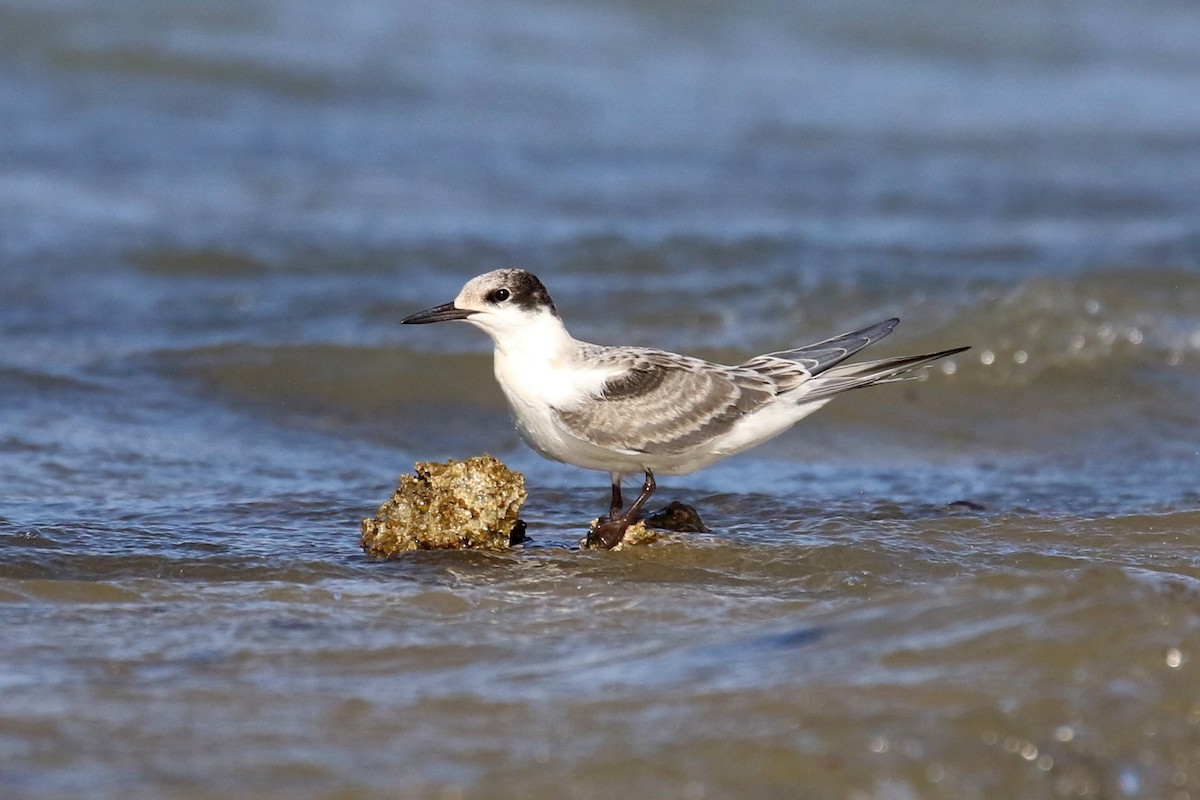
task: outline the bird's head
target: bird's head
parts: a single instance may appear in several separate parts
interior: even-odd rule
[[[482,329],[497,341],[516,336],[537,326],[538,322],[547,318],[558,319],[558,313],[544,285],[535,275],[520,269],[499,269],[476,277],[467,282],[454,301],[419,312],[402,320],[402,324],[420,324],[454,320],[464,320]]]

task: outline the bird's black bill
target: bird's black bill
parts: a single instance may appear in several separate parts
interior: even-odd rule
[[[410,315],[402,320],[400,324],[423,324],[454,320],[462,320],[466,319],[475,312],[469,310],[457,308],[453,303],[448,303]]]

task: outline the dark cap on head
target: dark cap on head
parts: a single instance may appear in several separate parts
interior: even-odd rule
[[[558,316],[556,308],[544,284],[533,273],[520,269],[501,269],[492,273],[495,279],[496,287],[492,292],[502,288],[507,289],[511,295],[508,302],[529,311],[534,311],[544,308],[549,310],[554,316]]]

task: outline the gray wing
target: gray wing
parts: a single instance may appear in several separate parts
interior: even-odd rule
[[[865,328],[844,334],[803,347],[756,356],[740,365],[741,369],[748,369],[766,377],[776,384],[780,393],[796,388],[810,379],[835,366],[869,345],[889,335],[899,323],[899,318],[893,318]]]
[[[738,420],[772,399],[776,392],[774,385],[766,378],[751,371],[726,367],[661,351],[621,348],[603,351],[598,348],[590,353],[590,360],[618,364],[625,369],[608,380],[599,396],[577,407],[555,410],[559,420],[573,435],[604,447],[627,452],[654,454],[680,454],[731,429]]]

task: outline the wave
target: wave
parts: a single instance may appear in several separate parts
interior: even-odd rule
[[[1177,369],[1194,375],[1200,365],[1200,274],[1176,269],[1112,269],[1085,274],[1071,279],[1034,278],[1007,290],[988,290],[975,305],[957,310],[954,318],[937,333],[939,337],[970,342],[975,348],[969,358],[982,368],[969,371],[976,379],[988,383],[1029,385],[1044,381],[1057,384],[1066,377],[1091,383],[1097,380],[1119,384],[1124,380],[1140,381],[1146,368]]]
[[[932,374],[969,386],[1060,387],[1065,383],[1140,384],[1152,369],[1194,376],[1200,367],[1200,274],[1178,269],[1126,269],[1100,270],[1068,278],[1037,277],[1010,286],[988,285],[949,301],[927,286],[905,298],[887,300],[867,286],[858,298],[853,287],[846,288],[847,306],[857,307],[842,324],[806,320],[805,328],[828,330],[808,335],[818,339],[858,321],[895,313],[907,323],[872,351],[880,356],[970,344],[972,350],[934,367]],[[189,374],[221,390],[247,398],[349,404],[368,410],[410,400],[503,406],[492,377],[490,344],[481,333],[469,352],[447,352],[427,337],[406,343],[360,345],[324,343],[286,344],[243,342],[159,352],[160,367]],[[686,321],[672,310],[657,316],[643,305],[633,309],[627,341],[655,343],[725,363],[736,363],[770,346],[782,347],[778,329],[788,326],[775,320],[774,342],[755,331],[756,347],[730,347],[728,329],[736,329],[762,296],[735,295],[730,301],[731,312],[705,330],[684,327]],[[611,308],[601,307],[572,327],[606,333]],[[622,341],[616,328],[606,340]],[[686,292],[679,302],[686,305],[691,297]],[[822,287],[807,290],[821,295]]]
[[[504,403],[498,388],[488,391],[492,384],[490,354],[441,354],[416,351],[410,348],[378,346],[350,346],[326,344],[273,345],[236,343],[158,354],[159,365],[168,372],[197,381],[225,395],[245,402],[293,408],[340,407],[364,414],[393,412],[397,407],[416,402],[433,405],[481,405],[488,408],[502,409]]]

